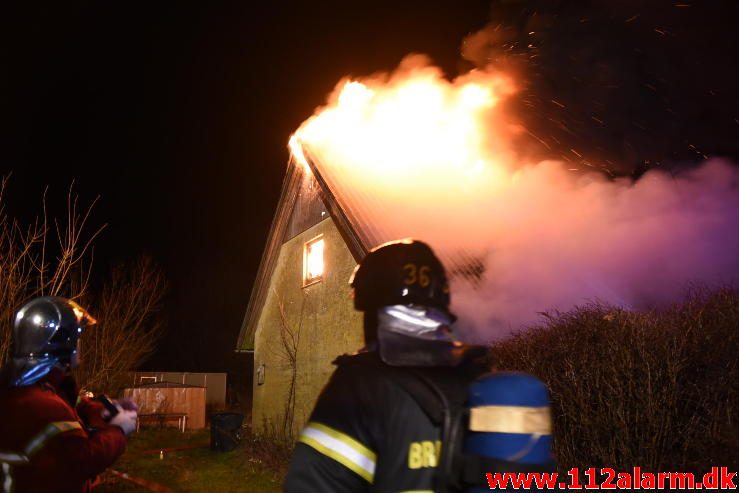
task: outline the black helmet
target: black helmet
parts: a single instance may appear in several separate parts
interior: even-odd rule
[[[48,372],[52,366],[66,366],[70,365],[77,346],[78,339],[85,328],[96,322],[82,307],[73,301],[59,297],[44,296],[31,300],[18,310],[15,317],[13,331],[12,358],[18,380],[24,384],[38,379]]]
[[[386,243],[375,248],[369,252],[355,270],[350,280],[350,284],[354,290],[354,307],[361,312],[391,305],[417,305],[436,308],[448,313],[450,298],[448,283],[444,267],[428,245],[420,241],[408,239]]]

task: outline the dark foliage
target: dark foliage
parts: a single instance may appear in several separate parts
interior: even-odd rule
[[[613,467],[623,471],[635,466],[654,471],[687,470],[706,472],[712,466],[728,466],[736,470],[739,458],[739,292],[730,288],[714,292],[694,291],[684,302],[664,311],[634,313],[600,304],[587,305],[566,313],[547,314],[548,322],[543,326],[520,334],[493,347],[492,354],[494,368],[530,372],[546,382],[551,392],[555,432],[555,452],[562,471],[574,467]]]

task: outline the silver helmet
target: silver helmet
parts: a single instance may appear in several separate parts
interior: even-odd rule
[[[85,328],[95,323],[95,319],[88,314],[86,310],[73,301],[59,297],[44,296],[33,299],[18,310],[14,319],[12,353],[12,385],[17,386],[29,385],[44,377],[54,367],[65,369],[76,366],[78,341],[80,336]]]

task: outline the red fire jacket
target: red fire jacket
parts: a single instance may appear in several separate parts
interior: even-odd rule
[[[99,416],[100,409],[93,403],[87,405],[99,415],[86,424],[100,428],[89,434],[76,411],[58,394],[57,389],[48,380],[29,386],[0,389],[0,480],[0,492],[11,482],[14,493],[39,492],[79,493],[90,491],[90,481],[114,462],[125,450],[126,440],[122,430],[116,426],[108,426]]]

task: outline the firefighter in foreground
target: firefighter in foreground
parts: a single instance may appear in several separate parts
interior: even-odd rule
[[[286,492],[413,491],[442,491],[447,489],[445,482],[454,467],[452,454],[445,454],[441,439],[453,440],[455,418],[466,398],[468,383],[487,369],[480,361],[484,351],[481,347],[467,346],[455,340],[449,327],[456,318],[449,311],[450,295],[444,268],[429,246],[419,241],[405,240],[383,245],[371,251],[356,269],[350,283],[354,290],[354,307],[364,313],[364,332],[366,347],[355,355],[339,357],[336,361],[337,369],[322,392],[308,423],[299,438],[284,488]]]
[[[79,338],[95,321],[82,307],[70,300],[56,297],[40,297],[29,302],[17,312],[14,322],[11,357],[0,374],[0,439],[0,491],[20,493],[31,492],[85,492],[90,490],[91,480],[111,465],[126,449],[126,436],[135,429],[137,411],[124,409],[116,403],[113,417],[101,402],[78,397],[78,392],[69,371],[79,363]]]

